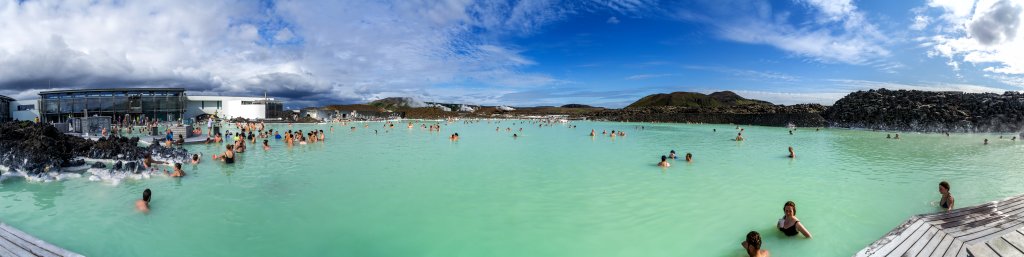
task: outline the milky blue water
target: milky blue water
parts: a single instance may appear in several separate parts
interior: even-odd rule
[[[380,124],[271,125],[275,129],[321,129],[327,132],[327,142],[289,147],[272,138],[270,152],[253,146],[231,166],[209,160],[210,155],[223,151],[223,145],[189,145],[188,150],[206,154],[199,166],[185,165],[187,176],[178,180],[161,175],[145,180],[90,181],[85,177],[47,183],[10,180],[0,183],[0,220],[55,244],[89,256],[657,256],[744,256],[739,244],[749,230],[759,231],[773,256],[850,256],[914,214],[936,212],[937,182],[949,181],[958,206],[974,205],[1024,193],[1024,144],[994,134],[952,135],[901,133],[901,140],[885,139],[885,132],[800,128],[791,136],[785,128],[745,126],[744,142],[733,141],[737,131],[733,125],[704,125],[579,122],[542,127],[511,121],[443,124],[440,132],[428,132],[418,121],[412,130],[401,123],[388,130]],[[785,237],[774,227],[786,200],[798,204],[797,215],[813,235],[813,239]],[[671,150],[695,155],[692,164],[676,159],[668,169],[655,166],[660,156]],[[154,191],[151,214],[137,213],[132,204],[146,187]],[[600,136],[601,130],[625,130],[626,137]],[[796,159],[786,158],[788,146],[796,148]],[[461,134],[458,143],[447,139],[452,132]],[[587,136],[595,128],[599,136]]]

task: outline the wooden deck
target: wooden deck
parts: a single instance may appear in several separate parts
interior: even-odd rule
[[[1007,256],[1024,257],[1024,194],[1002,200],[940,213],[916,215],[857,253],[856,257],[869,256],[976,256],[980,257],[997,256]]]
[[[0,223],[0,256],[7,257],[82,257],[82,255],[66,250],[43,241],[5,224]]]

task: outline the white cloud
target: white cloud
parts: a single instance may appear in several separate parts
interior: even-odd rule
[[[890,89],[896,89],[930,91],[957,91],[969,93],[1004,93],[1006,89],[970,84],[947,83],[933,82],[909,83],[887,82],[864,80],[840,79],[827,80],[833,84],[838,88],[846,89],[851,91],[883,88]]]
[[[918,15],[914,17],[914,21],[910,27],[908,27],[912,30],[924,30],[929,24],[931,20],[930,16]]]
[[[814,20],[801,22],[791,17],[788,11],[773,11],[770,2],[745,1],[718,3],[709,8],[710,15],[697,14],[689,10],[680,10],[676,17],[683,20],[712,24],[718,29],[717,34],[726,39],[745,43],[770,45],[790,53],[822,62],[837,62],[853,64],[868,64],[878,59],[887,57],[891,54],[884,46],[888,40],[877,28],[874,24],[870,23],[850,0],[803,0],[802,2],[815,16]]]
[[[961,63],[970,63],[980,67],[985,71],[992,73],[1011,74],[1024,74],[1024,42],[1021,38],[1024,28],[1021,23],[1024,18],[1024,7],[1021,2],[1006,0],[948,1],[933,1],[929,2],[929,6],[939,7],[943,10],[942,19],[946,22],[945,27],[959,29],[952,30],[939,28],[935,30],[936,35],[929,37],[933,47],[929,52],[929,56],[940,56],[948,59],[948,63],[955,70],[959,70]]]
[[[611,24],[619,24],[620,22],[620,21],[617,17],[613,16],[606,20],[606,23]]]
[[[672,76],[675,74],[638,74],[636,75],[632,75],[625,78],[625,79],[630,80],[641,80],[655,78]]]
[[[111,1],[0,1],[0,94],[30,96],[41,89],[132,86],[180,86],[203,94],[253,95],[265,90],[278,97],[308,101],[366,100],[378,95],[417,93],[437,85],[463,83],[501,86],[530,87],[570,83],[544,74],[523,71],[536,63],[516,48],[498,41],[499,36],[531,34],[541,26],[578,12],[598,9],[619,11],[642,10],[649,2],[632,0],[563,4],[556,1],[530,0],[512,2],[476,1],[321,1],[317,0],[277,1],[269,8],[257,1],[201,1],[197,0]],[[438,98],[459,96],[453,93]]]

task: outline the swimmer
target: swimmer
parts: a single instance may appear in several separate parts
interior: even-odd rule
[[[1013,137],[1012,137],[1011,141],[1014,141],[1018,138],[1015,136]]]
[[[898,139],[896,140],[900,139],[900,137],[898,133],[896,133],[894,139]]]
[[[275,139],[282,139],[282,137],[279,132],[274,132],[275,136],[274,135]],[[333,131],[333,128],[332,129]]]
[[[984,138],[984,143],[982,144],[987,145],[988,145],[988,141],[990,141],[986,138],[985,140]]]
[[[263,149],[265,150],[269,150],[271,149],[268,143],[268,140],[263,140]]]
[[[745,139],[742,137],[742,133],[738,133],[737,138],[736,136],[735,141],[742,141]]]
[[[137,210],[143,212],[143,213],[147,213],[150,211],[149,204],[151,197],[151,190],[147,188],[143,191],[143,195],[142,199],[136,201],[135,204]]]
[[[806,238],[812,238],[811,233],[801,224],[799,219],[795,216],[796,210],[795,203],[791,201],[787,201],[784,205],[784,216],[778,220],[777,228],[787,236],[794,236],[798,234],[802,234]]]
[[[754,231],[750,231],[746,236],[746,240],[740,244],[747,253],[749,257],[770,257],[770,252],[766,250],[761,250],[761,238],[758,232]]]
[[[692,153],[690,153],[688,152],[685,156],[685,161],[689,163],[693,162],[692,161]]]
[[[944,181],[939,182],[939,191],[942,196],[939,203],[939,207],[945,210],[945,211],[949,211],[953,209],[955,201],[953,197],[949,192],[950,188],[949,182]]]
[[[661,155],[661,160],[657,165],[660,167],[669,167],[672,165],[668,162],[667,161],[667,157],[663,155],[662,157]]]
[[[891,134],[887,134],[887,138],[886,136],[887,139],[892,139]]]
[[[788,149],[789,153],[789,158],[795,158],[795,155],[794,150],[792,146],[791,145]]]
[[[593,137],[595,136],[595,130],[592,129],[591,133],[590,131],[590,136]]]
[[[713,132],[717,132],[717,129],[713,129]]]
[[[674,150],[670,150],[670,153],[668,157],[670,159],[677,159],[676,152]]]
[[[215,154],[212,156],[213,160],[221,160],[225,163],[229,164],[234,163],[235,157],[235,152],[233,151],[234,147],[233,145],[226,145],[226,150],[223,154],[219,155]]]
[[[200,156],[197,154],[193,154],[191,162],[193,164],[198,164],[200,161]]]
[[[514,133],[513,136],[513,138],[517,138],[518,136],[518,135]]]
[[[789,130],[789,135],[793,135],[793,130]]]
[[[166,169],[163,171],[171,177],[182,177],[186,175],[181,169],[181,163],[175,163],[174,165],[173,172],[168,172]]]

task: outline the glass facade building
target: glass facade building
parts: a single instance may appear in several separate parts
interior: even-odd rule
[[[12,120],[10,105],[15,100],[11,98],[6,96],[0,95],[0,122],[8,121]]]
[[[50,91],[40,92],[39,114],[45,122],[63,122],[73,117],[98,116],[112,116],[114,123],[127,122],[135,123],[146,120],[175,121],[182,118],[186,108],[187,99],[184,88],[123,88],[119,89],[94,89]]]

